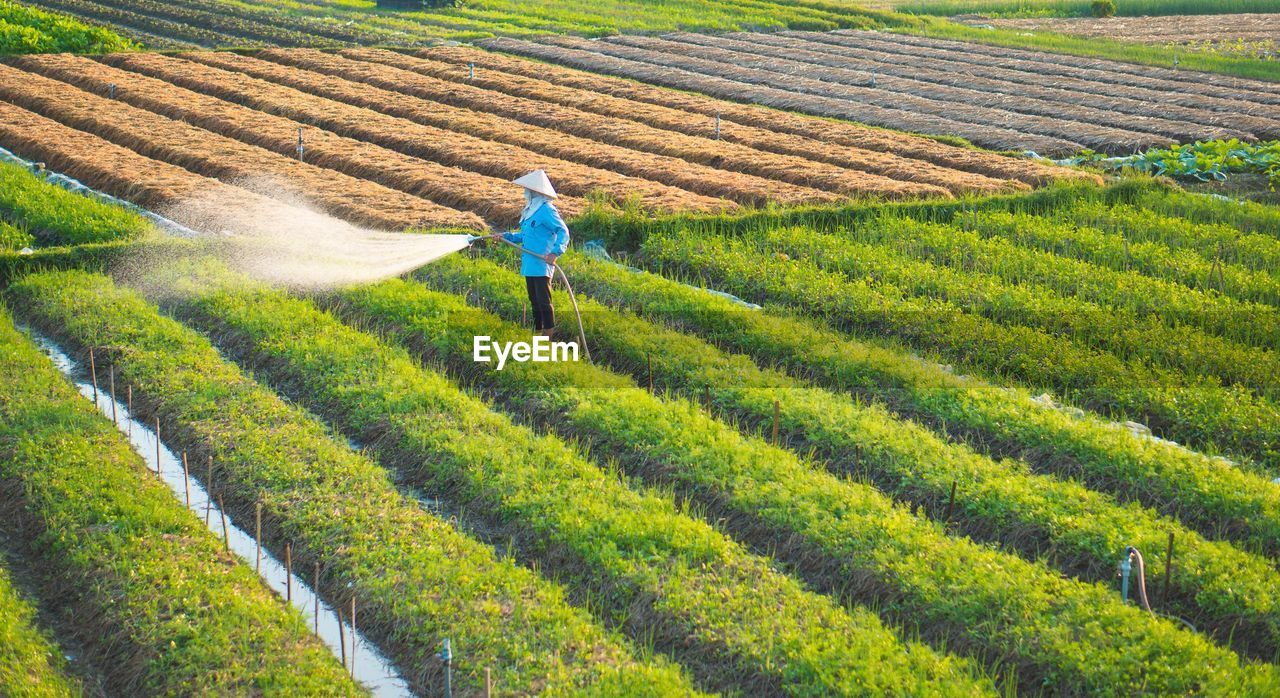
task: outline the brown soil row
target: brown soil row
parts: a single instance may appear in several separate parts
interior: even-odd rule
[[[1171,138],[1012,111],[1007,109],[977,106],[943,98],[892,91],[869,85],[869,74],[825,67],[657,38],[622,36],[599,41],[601,52],[611,52],[613,46],[624,46],[644,52],[625,56],[660,64],[669,63],[708,74],[746,82],[753,82],[800,93],[832,96],[860,105],[865,103],[945,117],[964,122],[981,131],[990,125],[1017,132],[1021,136],[1012,142],[980,134],[970,139],[977,145],[1001,149],[1035,150],[1025,139],[1029,136],[1048,136],[1068,140],[1102,152],[1121,154],[1172,144]]]
[[[342,137],[289,119],[264,113],[147,77],[104,65],[88,58],[60,54],[23,57],[16,62],[21,68],[78,86],[96,94],[105,93],[108,85],[115,84],[117,100],[288,156],[295,156],[299,129],[304,133],[305,162],[380,184],[456,208],[469,210],[495,223],[509,224],[518,221],[522,205],[515,188],[507,181],[425,161],[369,143]],[[568,216],[582,210],[582,200],[566,197],[559,203]]]
[[[203,218],[198,212],[204,206],[229,206],[242,210],[262,210],[272,207],[270,200],[246,190],[191,172],[187,169],[149,158],[94,135],[74,129],[4,101],[0,101],[0,144],[25,158],[45,163],[49,169],[68,175],[96,189],[151,209],[163,210],[180,223],[197,226]]]
[[[458,165],[497,176],[514,178],[534,169],[547,169],[563,191],[585,193],[598,189],[620,197],[634,196],[657,205],[656,197],[679,193],[679,206],[655,205],[656,208],[714,210],[733,207],[732,201],[755,204],[777,203],[828,202],[839,199],[834,194],[688,163],[681,160],[606,145],[506,118],[428,101],[364,83],[339,79],[309,70],[225,52],[204,52],[183,55],[188,60],[234,73],[230,86],[219,82],[218,96],[315,123],[347,136],[363,139],[378,138],[380,144],[409,154]],[[133,69],[180,81],[178,72],[158,67],[135,53],[109,58]],[[212,90],[215,76],[202,74]]]
[[[775,34],[751,34],[749,40],[770,45],[797,46],[839,57],[858,58],[879,62],[885,71],[950,84],[961,84],[999,91],[1009,91],[1067,103],[1086,103],[1095,108],[1127,114],[1148,115],[1156,113],[1168,118],[1194,123],[1240,129],[1264,138],[1280,138],[1280,118],[1250,114],[1254,112],[1274,111],[1261,105],[1244,102],[1233,103],[1202,97],[1194,98],[1190,106],[1172,104],[1166,98],[1167,92],[1060,76],[1049,78],[1024,70],[958,62],[944,51],[910,54],[891,51],[885,47],[818,32],[783,32]]]
[[[820,43],[811,44],[786,37],[748,33],[724,36],[670,35],[672,40],[702,44],[805,64],[813,64],[853,74],[865,84],[868,75],[875,75],[877,86],[887,90],[1008,110],[1163,136],[1181,142],[1235,138],[1250,140],[1266,136],[1242,126],[1207,125],[1197,120],[1179,120],[1163,110],[1159,104],[1146,104],[1145,108],[1121,112],[1099,105],[1087,95],[1060,90],[1019,86],[1011,89],[1007,82],[949,71],[936,74],[922,65],[904,66],[881,60],[869,52],[864,55],[834,55],[825,49],[836,47]],[[1280,123],[1254,119],[1261,126],[1270,126],[1270,132],[1280,132]]]
[[[1239,38],[1250,40],[1280,40],[1280,14],[1241,13],[1212,15],[1176,15],[1152,17],[1072,18],[1033,18],[999,19],[981,18],[980,21],[1002,27],[1051,31],[1078,36],[1117,38],[1122,40],[1161,43],[1169,42],[1184,43],[1192,37],[1215,37],[1219,41],[1233,41]]]
[[[1037,186],[1058,178],[1093,177],[1079,171],[940,143],[930,139],[844,122],[831,121],[780,110],[663,88],[599,73],[620,73],[623,61],[585,51],[513,39],[498,38],[482,42],[490,51],[462,47],[433,49],[432,57],[461,64],[483,59],[483,65],[502,71],[641,103],[657,105],[707,117],[721,116],[733,123],[748,125],[772,132],[800,136],[811,142],[848,146],[862,150],[891,154],[904,159],[930,163],[943,168],[978,173],[994,178],[1014,180]],[[493,51],[505,51],[579,67],[583,70],[502,55]],[[648,72],[655,76],[665,72],[654,68]]]
[[[141,154],[223,180],[271,180],[276,187],[300,199],[311,201],[333,214],[356,223],[390,229],[417,227],[442,227],[485,228],[479,217],[370,182],[311,165],[183,123],[80,90],[71,85],[6,66],[0,66],[0,98],[71,126],[127,146]]]
[[[636,121],[650,126],[693,136],[714,137],[716,125],[715,118],[692,119],[688,111],[613,96],[594,90],[563,85],[532,77],[544,67],[528,61],[517,61],[472,48],[460,47],[435,47],[415,53],[420,58],[448,65],[432,72],[434,76],[492,89],[516,96],[545,100],[597,114]],[[880,175],[903,181],[922,182],[944,187],[953,193],[991,193],[1025,187],[1019,183],[943,167],[893,154],[845,146],[743,124],[722,118],[719,123],[719,139],[759,150],[789,155]],[[529,74],[508,73],[499,62],[521,62]],[[477,68],[473,75],[469,69],[470,64]]]
[[[846,30],[837,30],[831,34],[853,36],[902,46],[941,49],[949,51],[959,60],[969,63],[1002,65],[1001,60],[1016,59],[1026,63],[1025,69],[1046,75],[1084,76],[1100,81],[1216,98],[1275,105],[1280,103],[1280,92],[1270,83],[1216,74],[1177,70],[1124,62],[987,45],[975,42],[964,42],[902,34]]]
[[[434,68],[457,69],[386,51],[355,49],[341,52],[346,61],[314,51],[265,51],[260,56],[314,69],[452,105],[516,118],[522,121],[637,150],[679,158],[694,163],[764,177],[847,196],[901,199],[925,196],[948,196],[947,190],[931,185],[899,181],[790,156],[772,154],[729,143],[697,138],[537,100],[526,99],[437,78],[427,74]]]

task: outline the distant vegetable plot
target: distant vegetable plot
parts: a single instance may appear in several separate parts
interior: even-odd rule
[[[1161,45],[1184,46],[1193,50],[1261,58],[1280,58],[1280,14],[1221,14],[1217,15],[1181,15],[1154,17],[1070,18],[968,19],[966,23],[988,23],[1002,28],[1040,30],[1084,37],[1099,37]]]
[[[1081,172],[942,144],[922,138],[687,95],[456,46],[429,50],[415,57],[377,49],[354,49],[335,54],[306,49],[273,49],[252,56],[206,52],[177,57],[139,53],[107,55],[98,60],[66,55],[27,56],[0,68],[0,145],[104,191],[149,207],[165,209],[182,202],[181,215],[195,218],[214,201],[236,201],[247,211],[263,206],[259,192],[297,196],[352,222],[389,229],[447,227],[473,228],[515,222],[523,205],[509,180],[534,169],[547,169],[562,194],[561,209],[569,216],[586,210],[588,197],[657,212],[715,212],[768,204],[827,204],[856,199],[910,199],[1023,190],[1060,178],[1092,178]],[[608,94],[597,82],[632,85],[637,94]],[[244,182],[269,181],[265,188]]]
[[[0,55],[67,51],[71,52],[88,53],[126,50],[136,47],[132,42],[106,28],[88,25],[74,18],[5,0],[0,0]]]
[[[1087,149],[1120,155],[1179,142],[1236,138],[1246,141],[1276,138],[1280,130],[1280,95],[1270,83],[1099,60],[922,37],[860,31],[747,33],[714,36],[681,33],[655,37],[622,36],[593,41],[567,37],[546,38],[536,42],[500,38],[481,42],[484,47],[726,98],[928,134],[960,136],[986,148],[1028,150],[1055,157]]]

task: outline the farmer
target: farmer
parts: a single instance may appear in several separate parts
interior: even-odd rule
[[[544,170],[536,170],[517,179],[512,182],[523,187],[526,204],[521,215],[519,232],[508,232],[501,235],[503,239],[524,247],[528,252],[522,254],[521,272],[524,277],[533,315],[535,334],[551,337],[556,329],[551,296],[552,275],[557,258],[566,251],[570,238],[568,228],[552,202],[558,196]]]

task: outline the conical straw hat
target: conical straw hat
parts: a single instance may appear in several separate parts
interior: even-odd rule
[[[536,170],[512,181],[514,183],[551,199],[555,199],[558,196],[544,170]]]

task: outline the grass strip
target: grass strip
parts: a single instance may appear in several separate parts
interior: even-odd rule
[[[325,427],[264,389],[220,357],[204,337],[163,316],[134,292],[114,286],[107,277],[79,272],[57,272],[30,276],[12,287],[11,294],[30,319],[75,347],[96,346],[99,361],[115,360],[117,385],[134,385],[135,406],[143,418],[160,417],[169,444],[189,451],[198,463],[211,454],[215,464],[213,490],[224,497],[230,513],[252,517],[255,502],[262,501],[264,538],[278,550],[292,540],[296,570],[323,564],[322,590],[330,600],[346,601],[353,587],[359,595],[361,626],[397,664],[413,689],[424,693],[440,690],[440,640],[451,637],[455,653],[454,687],[479,692],[487,666],[503,693],[568,693],[576,690],[604,695],[674,695],[692,690],[674,667],[637,661],[623,644],[566,602],[561,588],[508,561],[398,493],[384,471],[331,438]]]
[[[918,420],[973,444],[980,451],[1026,461],[1037,471],[1053,471],[1065,478],[1078,478],[1095,490],[1108,492],[1125,501],[1138,501],[1183,521],[1212,538],[1228,538],[1273,556],[1280,554],[1280,493],[1263,477],[1242,470],[1223,460],[1139,436],[1087,413],[1073,413],[1031,396],[1023,389],[997,387],[974,378],[958,376],[938,364],[917,359],[900,348],[856,340],[817,321],[799,317],[773,306],[759,312],[746,310],[728,300],[650,273],[635,273],[618,265],[572,254],[563,262],[579,293],[588,294],[613,306],[629,307],[645,317],[697,335],[722,348],[751,356],[759,363],[776,366],[795,376],[869,402],[882,402],[897,413]]]
[[[903,297],[892,288],[882,289],[864,279],[853,279],[780,254],[762,255],[747,241],[674,231],[646,238],[639,255],[646,267],[689,278],[700,278],[754,302],[776,302],[822,318],[843,330],[895,337],[922,351],[935,352],[967,368],[1039,388],[1062,390],[1067,401],[1101,412],[1141,421],[1158,434],[1210,450],[1218,449],[1254,460],[1259,470],[1280,472],[1280,408],[1240,386],[1222,386],[1204,379],[1175,381],[1167,372],[1121,360],[1113,355],[1038,330],[1008,325],[966,312],[946,301]]]
[[[81,683],[69,674],[61,651],[36,625],[36,608],[17,591],[6,568],[0,563],[0,616],[6,620],[0,627],[0,694],[30,698],[70,698],[82,695]],[[2,317],[0,322],[8,323],[7,317]]]
[[[153,230],[150,222],[130,210],[71,192],[49,183],[16,164],[0,162],[0,218],[21,226],[42,246],[75,245],[141,238]]]
[[[2,317],[0,340],[0,477],[5,517],[15,522],[47,579],[50,599],[71,604],[94,663],[106,673],[107,689],[125,694],[250,693],[264,695],[362,695],[327,649],[308,633],[303,620],[260,582],[253,570],[222,549],[224,545],[151,474],[117,429],[72,387],[42,353]]]
[[[443,294],[404,282],[394,281],[341,294],[353,316],[378,324],[428,357],[446,362],[510,404],[614,457],[632,474],[667,485],[707,507],[708,514],[758,546],[768,546],[818,587],[851,599],[873,599],[888,616],[917,625],[932,641],[978,653],[1016,677],[1021,688],[1050,684],[1065,692],[1104,694],[1140,680],[1159,693],[1251,684],[1260,690],[1278,680],[1271,668],[1243,665],[1235,655],[1184,629],[1141,613],[1101,586],[1065,579],[1043,566],[954,537],[872,488],[831,475],[786,450],[740,434],[736,428],[707,415],[704,408],[689,400],[663,400],[598,367],[574,362],[508,364],[503,371],[489,370],[471,359],[472,336],[488,335],[499,341],[527,337],[527,331],[467,305],[459,296]]]
[[[707,524],[681,513],[671,498],[625,486],[617,473],[602,471],[561,440],[512,423],[440,375],[419,368],[406,353],[342,323],[308,303],[269,289],[203,294],[180,304],[176,312],[219,338],[223,348],[376,450],[384,463],[396,464],[408,481],[442,491],[495,530],[515,541],[520,554],[572,581],[606,615],[633,634],[645,636],[699,674],[708,685],[749,694],[843,695],[894,694],[984,695],[993,692],[989,682],[973,677],[970,663],[936,654],[921,644],[901,641],[867,609],[844,610],[832,600],[808,591]],[[615,377],[596,394],[602,397],[626,386],[625,380]],[[469,314],[464,304],[451,309]]]
[[[651,370],[656,389],[676,391],[696,400],[705,393],[749,435],[767,434],[777,410],[779,440],[794,452],[818,454],[829,470],[867,480],[894,497],[924,508],[937,520],[950,516],[962,532],[984,540],[994,540],[1034,557],[1048,550],[1055,566],[1075,575],[1109,584],[1127,544],[1149,553],[1147,572],[1153,580],[1164,578],[1164,561],[1156,557],[1170,534],[1176,537],[1179,559],[1171,574],[1172,611],[1189,618],[1199,628],[1212,627],[1217,638],[1255,656],[1272,657],[1280,646],[1280,612],[1271,590],[1280,587],[1280,576],[1268,561],[1219,542],[1209,542],[1176,523],[1135,505],[1124,506],[1077,483],[1030,473],[1023,462],[993,460],[962,445],[952,444],[921,425],[899,419],[878,405],[863,406],[845,396],[754,364],[748,356],[725,353],[702,340],[578,297],[593,356],[644,385]],[[470,293],[509,321],[523,316],[526,304],[523,279],[487,260],[470,261],[456,255],[428,266],[420,274],[430,285],[445,292]],[[953,511],[950,502],[950,484],[957,483]],[[558,293],[556,301],[568,307],[568,297]],[[386,315],[407,306],[387,307]],[[396,324],[412,322],[401,314]]]

